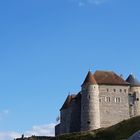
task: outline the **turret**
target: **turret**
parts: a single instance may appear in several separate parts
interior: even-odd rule
[[[136,79],[134,75],[130,74],[126,80],[129,84],[130,82],[130,92],[129,96],[130,102],[130,109],[133,109],[133,114],[130,114],[130,116],[136,116],[140,115],[140,82]]]
[[[81,97],[82,97],[81,100],[81,131],[93,130],[96,129],[100,128],[100,119],[99,102],[99,88],[95,79],[92,73],[89,71],[81,87],[81,94],[82,92]]]

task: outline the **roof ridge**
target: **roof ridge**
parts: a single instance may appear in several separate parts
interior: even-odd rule
[[[114,73],[114,71],[108,70],[97,70],[94,72],[110,72]]]
[[[129,85],[129,83],[128,83],[121,77],[116,73],[113,71],[96,71],[94,74],[95,79],[100,86],[100,84],[115,85]]]

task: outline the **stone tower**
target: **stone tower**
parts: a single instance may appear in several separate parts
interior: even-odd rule
[[[81,91],[81,131],[93,130],[96,129],[100,128],[100,117],[99,100],[99,88],[95,79],[91,72],[89,71],[81,87],[82,88]]]
[[[131,117],[135,116],[140,115],[140,82],[136,79],[134,75],[130,74],[126,80],[129,84],[130,82],[130,91],[128,92],[130,92],[129,96],[130,108],[130,117]]]

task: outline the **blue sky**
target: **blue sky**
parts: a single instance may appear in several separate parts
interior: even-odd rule
[[[93,72],[98,69],[101,70],[112,70],[127,77],[129,73],[134,73],[140,80],[140,65],[139,61],[140,55],[140,0],[58,0],[0,0],[0,86],[0,140],[8,140],[14,136],[18,136],[23,133],[30,134],[43,134],[42,132],[45,127],[46,131],[46,134],[52,134],[56,118],[59,114],[59,109],[69,92],[74,93],[78,92],[88,70],[91,69]]]

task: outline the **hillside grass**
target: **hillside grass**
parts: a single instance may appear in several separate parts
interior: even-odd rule
[[[58,136],[53,139],[56,140],[123,140],[127,139],[133,134],[137,131],[140,130],[140,116],[132,118],[131,119],[125,120],[117,124],[107,128],[103,128],[93,131],[84,132],[76,133],[67,134]]]

